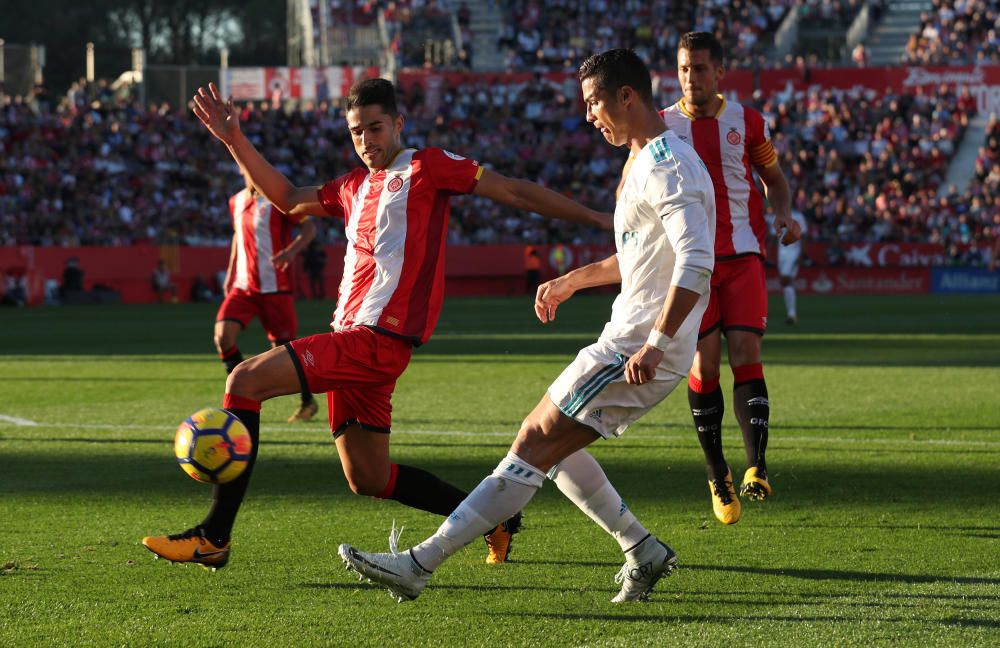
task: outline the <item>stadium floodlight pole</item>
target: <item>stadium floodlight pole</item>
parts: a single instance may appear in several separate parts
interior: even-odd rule
[[[229,67],[229,51],[228,47],[223,46],[220,50],[220,68],[224,70]]]
[[[138,99],[140,106],[145,106],[146,102],[145,81],[144,75],[145,65],[145,52],[143,48],[133,48],[131,53],[132,55],[132,80],[133,86],[138,85]]]
[[[95,74],[94,57],[94,43],[89,41],[86,45],[86,79],[88,83],[93,83]]]
[[[330,65],[329,37],[330,21],[330,3],[326,2],[321,2],[319,6],[319,35],[320,39],[319,43],[320,47],[319,66],[325,67]]]

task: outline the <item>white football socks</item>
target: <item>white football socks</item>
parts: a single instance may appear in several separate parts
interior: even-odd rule
[[[419,565],[428,571],[432,571],[460,549],[491,530],[498,524],[524,508],[544,482],[545,474],[523,461],[514,452],[509,452],[490,476],[483,480],[459,505],[431,537],[411,549],[412,555]]]
[[[793,285],[788,285],[783,287],[783,294],[786,308],[787,316],[791,318],[797,317],[796,310],[796,291]]]
[[[624,552],[632,548],[649,535],[648,530],[637,520],[608,479],[598,462],[584,450],[579,450],[565,459],[552,470],[549,475],[560,491],[617,541]]]

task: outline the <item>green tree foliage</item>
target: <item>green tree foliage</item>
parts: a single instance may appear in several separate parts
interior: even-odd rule
[[[53,92],[61,92],[71,81],[84,75],[86,42],[95,43],[96,76],[113,78],[131,67],[130,49],[143,47],[148,64],[218,65],[221,46],[229,47],[231,65],[283,65],[285,61],[285,3],[272,0],[173,0],[166,2],[158,0],[47,0],[0,0],[0,37],[13,44],[38,43],[46,48],[45,83]]]

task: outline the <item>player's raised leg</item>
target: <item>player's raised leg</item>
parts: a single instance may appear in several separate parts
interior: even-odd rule
[[[721,344],[720,328],[716,325],[700,338],[688,382],[688,398],[699,441],[705,457],[710,495],[715,516],[724,524],[735,524],[741,518],[741,506],[734,487],[732,475],[724,456],[722,440],[722,423],[724,412],[724,399],[719,383]],[[710,303],[706,316],[712,311]]]
[[[416,598],[429,580],[431,573],[454,553],[522,509],[544,483],[546,471],[563,458],[584,447],[596,438],[593,431],[562,415],[546,397],[525,421],[511,449],[495,470],[470,493],[449,516],[432,537],[403,553],[373,554],[362,552],[348,545],[340,545],[339,554],[347,566],[373,581],[387,585],[392,593],[401,600]],[[534,418],[542,411],[541,421]]]
[[[449,557],[502,520],[515,514],[526,505],[542,485],[547,471],[598,438],[594,429],[568,417],[546,396],[525,420],[511,450],[492,473],[464,499],[433,536],[407,551],[400,553],[366,553],[348,545],[341,545],[339,552],[346,565],[374,582],[385,584],[399,601],[413,599],[422,591],[434,570]],[[618,544],[634,539],[625,549],[626,562],[616,579],[623,586],[615,601],[637,600],[645,597],[659,579],[670,572],[676,562],[675,554],[653,536],[629,513],[614,521],[606,506],[607,493],[603,488],[604,474],[589,455],[582,453],[568,464],[576,477],[574,481],[564,475],[562,483],[597,513],[595,521],[622,538]],[[621,506],[621,499],[617,497],[616,512]]]
[[[397,501],[407,506],[443,516],[448,515],[468,494],[427,471],[416,467],[391,462],[389,449],[390,441],[389,429],[375,429],[373,425],[355,423],[343,425],[335,435],[335,440],[345,476],[352,491],[356,494]]]
[[[729,357],[734,377],[734,411],[742,432],[747,460],[747,467],[740,490],[742,496],[757,500],[764,500],[772,494],[772,488],[769,482],[765,454],[769,436],[769,399],[760,357],[761,337],[755,332],[733,330],[728,335]]]
[[[228,377],[223,406],[243,422],[253,441],[253,448],[246,468],[242,474],[231,482],[214,485],[213,502],[208,514],[199,525],[177,534],[143,538],[143,544],[157,555],[173,562],[191,562],[214,568],[223,567],[228,561],[231,545],[231,532],[238,512],[246,493],[258,453],[261,402],[273,397],[295,393],[299,390],[300,380],[287,348],[280,347],[254,357],[240,364]]]

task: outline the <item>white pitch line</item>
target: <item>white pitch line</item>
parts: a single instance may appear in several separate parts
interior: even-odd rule
[[[921,445],[1000,447],[1000,441],[947,439],[922,439],[829,437],[825,436],[808,437],[796,436],[783,436],[778,434],[772,436],[769,443],[850,444]],[[63,423],[46,423],[0,414],[0,428],[6,423],[17,426],[45,427],[69,429],[124,430],[158,430],[168,432],[174,427],[170,424],[96,424],[69,422]],[[482,437],[507,438],[513,440],[517,430],[479,432],[448,430],[431,430],[394,428],[393,434],[405,436]],[[690,441],[694,435],[686,434],[645,434],[637,432],[631,435],[632,439],[643,441]],[[299,432],[313,429],[299,425],[295,426],[265,425],[263,429],[276,432]]]
[[[40,425],[37,422],[30,420],[17,417],[0,414],[0,423],[9,423],[16,426],[32,427]]]

